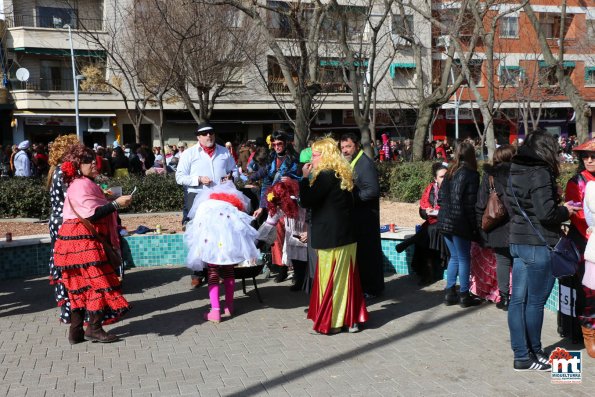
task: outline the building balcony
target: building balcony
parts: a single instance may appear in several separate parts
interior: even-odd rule
[[[71,17],[62,17],[50,16],[52,17],[29,15],[16,15],[8,14],[6,17],[7,28],[24,27],[55,29],[61,29],[66,25],[70,25],[72,29],[76,30],[101,31],[103,28],[103,21],[100,19],[90,19]]]
[[[72,78],[49,79],[39,78],[31,78],[25,82],[14,79],[9,79],[9,87],[12,93],[27,91],[47,91],[46,96],[57,92],[70,93],[74,93],[74,87]],[[102,93],[102,94],[111,92],[107,87],[101,87],[97,86],[92,90],[85,90],[79,87],[79,93],[83,94]]]
[[[347,94],[352,92],[349,87],[344,81],[334,81],[330,82],[325,82],[320,84],[321,90],[322,93],[333,94]],[[289,89],[285,81],[282,77],[270,77],[268,82],[268,86],[271,92],[279,94],[289,93]]]
[[[31,16],[19,16],[7,15],[6,19],[8,30],[6,43],[8,48],[23,51],[23,49],[32,48],[37,49],[41,48],[64,49],[70,48],[70,44],[68,40],[68,30],[63,27],[68,23],[61,20],[55,20],[52,24],[48,23],[43,19]],[[93,30],[95,32],[99,31],[101,36],[107,33],[101,32],[102,20],[80,20],[80,19],[69,25],[75,30],[72,33],[74,49],[95,51],[102,49],[92,42],[85,39],[84,34],[84,29]]]

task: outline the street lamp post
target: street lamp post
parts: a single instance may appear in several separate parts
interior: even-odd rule
[[[68,29],[69,39],[70,43],[71,61],[72,72],[74,89],[75,105],[75,113],[76,133],[77,137],[81,143],[83,139],[80,128],[79,114],[78,95],[78,77],[76,74],[75,59],[72,36],[71,26],[67,24],[63,27]]]

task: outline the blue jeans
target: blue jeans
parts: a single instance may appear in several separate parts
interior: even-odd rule
[[[458,236],[445,234],[444,239],[450,254],[450,257],[447,268],[447,283],[446,288],[448,289],[456,285],[457,275],[459,276],[460,288],[460,293],[468,292],[470,287],[470,257],[471,241]]]
[[[529,352],[537,352],[542,349],[541,336],[544,314],[544,307],[554,283],[554,278],[552,274],[552,267],[549,250],[546,246],[538,246],[510,244],[510,252],[513,258],[512,283],[512,293],[508,311],[508,323],[512,348],[515,360],[525,360],[529,358]]]

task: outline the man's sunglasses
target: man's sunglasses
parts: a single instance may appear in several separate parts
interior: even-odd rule
[[[208,130],[204,131],[198,132],[199,137],[200,136],[215,135],[215,132],[212,130]]]

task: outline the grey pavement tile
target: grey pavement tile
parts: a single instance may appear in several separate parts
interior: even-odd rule
[[[205,387],[199,387],[199,395],[202,397],[220,397],[221,395],[217,389],[216,388],[214,389],[210,387],[209,388]]]
[[[17,385],[11,385],[9,388],[7,395],[12,396],[25,396],[27,391],[27,388],[23,386]]]
[[[44,389],[38,388],[27,388],[25,395],[27,397],[45,397],[47,394],[48,396],[51,394]]]
[[[178,272],[174,278],[163,280],[163,268],[131,269],[131,288],[135,293],[126,295],[130,302],[139,304],[140,317],[133,312],[122,322],[110,327],[125,335],[123,341],[106,345],[86,343],[70,346],[66,340],[67,327],[56,322],[56,308],[15,316],[5,316],[0,324],[0,395],[12,395],[8,390],[52,390],[51,395],[77,395],[76,388],[92,388],[92,394],[118,396],[147,395],[273,396],[376,395],[402,396],[429,395],[517,395],[525,397],[534,392],[553,395],[592,395],[595,372],[585,364],[585,385],[571,389],[550,384],[548,374],[519,374],[512,371],[512,357],[505,316],[490,304],[471,310],[441,306],[442,282],[420,290],[412,278],[387,277],[387,284],[399,287],[388,288],[384,298],[370,307],[371,317],[370,327],[356,335],[344,334],[327,337],[313,333],[311,321],[305,320],[302,309],[307,297],[287,293],[270,281],[259,280],[265,304],[261,306],[254,298],[236,294],[239,315],[218,325],[205,323],[198,317],[208,304],[205,291],[198,290],[188,302],[179,302],[178,297],[188,293],[186,269],[168,268],[167,272]],[[559,341],[555,328],[556,316],[546,312],[543,335],[544,345],[551,345]],[[153,306],[146,313],[140,303]],[[78,384],[70,376],[88,382]],[[163,318],[174,324],[169,328]]]

